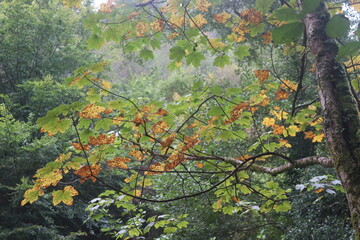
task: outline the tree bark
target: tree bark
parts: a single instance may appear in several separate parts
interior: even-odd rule
[[[335,59],[338,49],[335,41],[327,36],[325,30],[326,25],[329,19],[329,15],[324,5],[322,3],[315,12],[307,14],[303,20],[305,25],[308,42],[308,46],[315,58],[317,85],[318,83],[318,92],[322,107],[324,120],[323,126],[333,163],[339,177],[345,190],[351,215],[352,222],[355,232],[355,239],[360,240],[360,143],[359,139],[360,135],[360,129],[359,110],[356,102],[342,67]]]

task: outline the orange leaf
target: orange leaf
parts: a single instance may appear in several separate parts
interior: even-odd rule
[[[270,44],[272,40],[272,32],[268,31],[262,35],[261,38],[264,39],[262,43],[265,44]]]
[[[319,193],[325,190],[323,188],[319,188],[317,189],[313,192],[318,193]]]
[[[126,169],[129,167],[124,163],[131,162],[131,159],[130,158],[120,157],[116,157],[111,160],[108,160],[107,162],[108,166],[112,169],[116,167],[119,168]]]
[[[261,83],[264,83],[266,79],[267,80],[269,77],[269,75],[270,71],[268,70],[254,70],[255,77],[259,79]]]
[[[74,174],[81,176],[80,182],[82,183],[89,179],[93,181],[94,183],[96,180],[96,176],[100,173],[101,169],[100,165],[97,165],[96,164],[89,166],[90,165],[85,165],[83,166],[79,169],[74,172]]]
[[[276,93],[275,92],[276,97],[275,100],[283,100],[288,98],[290,94],[288,92],[281,88],[280,87]]]
[[[145,156],[143,154],[141,151],[137,150],[133,149],[135,150],[130,151],[129,154],[139,161],[143,160]]]
[[[201,168],[203,168],[203,163],[199,162],[197,162],[195,163],[196,167]]]
[[[231,15],[226,12],[223,11],[223,12],[219,14],[215,14],[214,17],[215,21],[219,22],[220,23],[226,23],[231,16]]]
[[[284,126],[280,126],[280,125],[275,124],[271,127],[273,128],[273,133],[277,135],[279,135],[283,134],[284,130],[285,132],[285,128]]]
[[[166,115],[168,112],[165,110],[161,108],[154,114],[156,114],[160,116]]]
[[[240,199],[235,196],[231,196],[231,199],[236,202],[240,202]]]
[[[104,134],[100,134],[97,138],[90,136],[89,139],[89,144],[92,145],[99,145],[110,144],[114,142],[116,138],[117,137],[113,134],[109,136],[108,136]]]
[[[169,126],[166,122],[162,121],[160,121],[158,122],[152,126],[153,132],[156,134],[162,133],[166,131]]]
[[[85,145],[78,143],[71,143],[71,144],[75,149],[79,150],[83,150],[87,151],[90,150],[90,146],[89,145]]]
[[[198,10],[204,12],[208,12],[208,8],[212,6],[212,4],[205,0],[196,0],[196,6]]]
[[[93,119],[97,118],[101,118],[100,112],[101,113],[102,113],[107,109],[101,106],[97,106],[93,104],[89,104],[80,112],[78,114],[80,117],[88,119],[89,118]]]

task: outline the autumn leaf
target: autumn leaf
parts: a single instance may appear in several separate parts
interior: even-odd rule
[[[312,142],[322,142],[322,141],[325,136],[325,134],[323,133],[320,134],[313,137]]]
[[[73,203],[73,196],[79,195],[76,189],[72,186],[66,186],[63,190],[59,190],[52,193],[53,199],[53,205],[55,206],[60,203],[62,202],[67,205],[72,205]]]
[[[317,189],[313,192],[318,193],[319,193],[325,190],[323,188],[319,188]]]
[[[167,130],[169,126],[166,122],[162,121],[158,121],[160,122],[155,123],[152,127],[153,132],[156,134],[162,133],[166,131]]]
[[[44,195],[44,191],[43,190],[39,185],[35,184],[33,187],[25,191],[24,196],[24,198],[21,202],[21,206],[23,206],[27,203],[29,202],[31,204],[36,201],[37,201],[39,196],[43,196]]]
[[[86,106],[82,111],[78,113],[79,116],[86,119],[92,119],[101,118],[100,112],[101,113],[103,113],[106,109],[106,108],[101,106],[97,106],[94,104],[90,104]]]
[[[261,43],[266,44],[270,44],[272,40],[272,32],[268,31],[261,36],[261,37],[263,40],[263,42]]]
[[[119,115],[120,116],[116,116],[116,117],[112,119],[112,122],[117,125],[121,125],[119,124],[123,123],[124,119],[124,117],[123,117]]]
[[[208,22],[204,17],[202,14],[200,14],[196,15],[193,19],[192,17],[192,21],[190,21],[190,27],[195,28],[195,27],[200,28],[205,24],[208,24]]]
[[[305,134],[304,139],[312,139],[316,136],[315,135],[312,131],[308,131],[303,133]]]
[[[138,22],[135,28],[136,28],[136,35],[139,37],[144,37],[145,35],[149,30],[148,24],[144,22]]]
[[[126,163],[131,162],[131,159],[130,158],[120,157],[116,157],[111,160],[108,160],[107,162],[108,166],[112,169],[114,168],[118,168],[127,169],[128,167]]]
[[[285,91],[283,88],[279,88],[275,94],[276,96],[275,100],[283,100],[287,99],[290,95],[289,92]]]
[[[287,133],[291,136],[296,136],[296,133],[301,131],[301,130],[298,126],[294,125],[290,125],[287,129]]]
[[[196,0],[196,6],[199,11],[204,12],[208,12],[208,8],[212,6],[213,5],[206,0]]]
[[[254,24],[259,24],[262,20],[262,13],[259,11],[254,10],[256,9],[248,9],[246,10],[241,12],[240,15],[242,17],[246,19],[249,23]]]
[[[275,123],[275,119],[267,117],[265,117],[262,122],[262,124],[266,126],[267,127],[273,126]]]
[[[116,6],[113,4],[114,0],[109,0],[105,3],[101,3],[100,6],[99,10],[98,11],[102,13],[107,14],[111,13],[113,9]]]
[[[148,167],[148,171],[145,171],[144,173],[145,175],[149,175],[151,176],[157,174],[162,174],[165,170],[165,164],[161,163],[155,163],[157,164],[152,164]]]
[[[136,160],[140,161],[144,159],[145,157],[141,151],[135,149],[131,151],[128,153],[136,159]]]
[[[112,87],[112,83],[105,80],[104,79],[101,83],[102,87],[107,90],[111,88]]]
[[[85,145],[78,143],[71,143],[72,146],[77,150],[81,150],[81,151],[85,150],[86,151],[90,150],[90,146],[89,145]]]
[[[254,70],[255,77],[259,79],[261,83],[262,83],[266,82],[264,81],[268,79],[270,74],[269,75],[270,71],[268,70]]]
[[[240,199],[235,196],[231,196],[231,199],[236,202],[240,202]]]
[[[203,163],[199,162],[197,162],[195,163],[196,167],[201,168],[203,168],[204,164],[203,166]]]
[[[96,180],[96,176],[100,173],[101,169],[100,165],[95,164],[90,166],[89,165],[85,165],[81,167],[81,168],[75,171],[74,170],[74,174],[81,176],[80,182],[82,183],[89,179],[93,181],[94,183]]]
[[[280,126],[280,125],[275,124],[271,127],[273,128],[273,133],[277,135],[280,135],[284,133],[285,129],[285,128],[284,126]]]
[[[104,134],[100,134],[99,136],[95,138],[96,137],[90,136],[89,139],[89,144],[92,145],[96,146],[97,145],[101,145],[110,144],[114,142],[116,138],[116,136],[114,134],[110,135],[109,136]]]
[[[164,28],[165,22],[161,19],[159,19],[151,23],[150,24],[151,29],[155,32],[159,32],[163,30]]]
[[[214,17],[215,21],[221,23],[226,23],[231,16],[230,14],[224,11],[223,12],[219,14],[215,14]]]

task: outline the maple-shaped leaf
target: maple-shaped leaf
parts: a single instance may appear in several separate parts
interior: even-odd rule
[[[285,127],[283,126],[279,126],[281,125],[274,124],[273,126],[272,124],[273,132],[274,134],[279,135],[283,134],[285,130]]]
[[[92,145],[99,145],[110,144],[114,142],[116,138],[116,136],[114,134],[110,135],[109,136],[104,134],[100,134],[97,138],[90,136],[89,139],[89,144]]]
[[[21,202],[21,206],[23,206],[27,203],[29,202],[31,204],[36,201],[37,201],[39,196],[43,196],[44,195],[44,191],[43,190],[39,185],[35,184],[33,187],[33,188],[26,190],[24,194],[24,198]]]
[[[265,117],[262,122],[262,124],[266,126],[267,127],[273,126],[275,123],[275,119],[267,117]]]
[[[108,166],[112,169],[113,168],[118,168],[127,169],[128,167],[126,163],[131,162],[131,159],[130,158],[120,157],[116,157],[111,160],[107,161]]]
[[[96,176],[100,173],[101,169],[100,165],[95,164],[90,166],[89,165],[85,165],[83,166],[79,169],[74,172],[74,174],[81,176],[80,182],[82,183],[89,179],[93,181],[94,183],[96,180]]]
[[[79,195],[76,189],[72,186],[66,186],[63,190],[59,190],[52,193],[53,199],[53,205],[55,206],[60,203],[62,202],[67,205],[72,205],[73,203],[73,196]]]
[[[226,23],[231,16],[230,14],[224,11],[223,12],[219,14],[215,14],[214,17],[215,21],[221,23]]]
[[[320,134],[313,137],[312,142],[322,142],[322,141],[325,136],[325,134],[323,133]]]
[[[201,61],[205,60],[206,59],[204,55],[200,52],[196,51],[196,52],[191,53],[186,56],[186,64],[188,65],[192,64],[195,67],[199,67],[201,65]]]
[[[221,68],[225,67],[225,65],[230,65],[231,63],[230,57],[226,55],[222,55],[217,57],[214,59],[213,65],[216,66],[217,66]]]
[[[88,118],[92,119],[101,118],[100,112],[101,113],[103,113],[106,109],[106,108],[101,106],[97,106],[94,104],[89,104],[80,112],[78,114],[80,117],[88,119]]]
[[[208,12],[208,8],[212,6],[213,5],[206,0],[196,0],[196,8],[200,11],[204,12]]]
[[[284,90],[283,88],[279,88],[275,94],[276,96],[275,100],[283,100],[287,99],[290,95],[288,91]]]
[[[268,70],[254,70],[255,77],[259,79],[261,83],[264,83],[266,79],[267,80],[269,78],[270,74],[269,75],[270,71]]]

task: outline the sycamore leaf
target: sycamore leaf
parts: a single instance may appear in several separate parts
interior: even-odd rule
[[[63,189],[64,190],[59,190],[52,193],[53,199],[53,204],[54,206],[62,202],[67,205],[72,205],[73,201],[73,196],[79,195],[76,189],[72,186],[68,186]]]
[[[271,6],[274,2],[274,0],[256,0],[255,7],[257,9],[261,11],[263,12],[261,13],[267,13],[269,11]]]
[[[149,60],[154,59],[154,56],[153,51],[150,50],[145,48],[146,49],[142,49],[139,54],[141,58],[146,59],[144,60]]]
[[[205,60],[206,59],[204,55],[200,52],[196,51],[192,53],[190,53],[190,54],[186,56],[186,64],[188,65],[192,64],[195,67],[199,67],[201,65],[201,61]]]
[[[231,63],[230,57],[226,55],[222,55],[217,57],[214,59],[213,65],[222,68],[226,65],[230,65]]]
[[[349,32],[350,28],[350,23],[349,19],[344,16],[345,15],[338,14],[334,16],[333,16],[327,24],[326,27],[326,34],[331,38],[337,38],[343,36],[344,36]]]
[[[301,37],[304,31],[305,27],[303,23],[301,22],[293,22],[295,23],[291,23],[285,24],[273,30],[272,37],[274,42],[278,44],[285,43],[289,43],[298,39]]]
[[[169,57],[171,60],[180,61],[186,56],[185,50],[181,47],[180,46],[176,46],[170,49],[170,53]]]
[[[250,56],[250,52],[249,51],[250,47],[248,46],[239,46],[234,53],[236,57],[237,56],[240,60],[243,60],[244,57],[249,56]]]
[[[270,71],[268,70],[254,70],[255,77],[259,79],[261,83],[264,83],[266,79],[267,80],[269,77],[269,75]]]
[[[21,206],[23,206],[27,203],[29,202],[31,204],[37,200],[39,196],[43,196],[44,195],[44,191],[41,189],[39,185],[34,185],[33,188],[26,190],[24,194],[24,198],[21,202]]]
[[[267,127],[273,126],[275,123],[275,119],[267,117],[266,116],[263,120],[262,124],[266,126]]]

